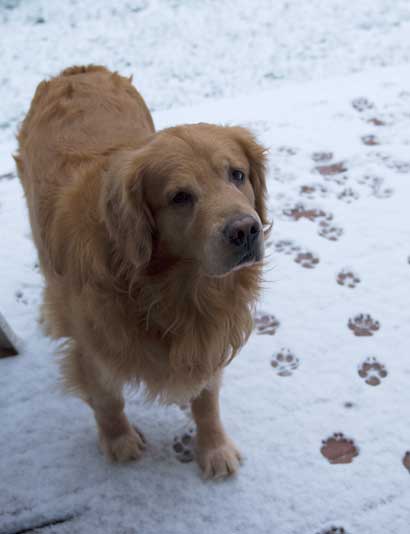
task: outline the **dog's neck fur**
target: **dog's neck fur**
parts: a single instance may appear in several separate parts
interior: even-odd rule
[[[139,285],[133,291],[139,314],[145,318],[145,329],[156,332],[169,346],[169,362],[172,369],[182,371],[197,381],[212,375],[234,357],[250,335],[252,328],[251,308],[258,294],[262,267],[258,265],[246,268],[246,273],[238,271],[221,278],[212,278],[198,272],[198,268],[190,263],[178,263],[157,274],[144,274]]]

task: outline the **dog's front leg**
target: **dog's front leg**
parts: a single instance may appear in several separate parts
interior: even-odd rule
[[[124,462],[138,459],[145,448],[145,438],[138,429],[130,424],[124,412],[124,401],[122,391],[122,384],[118,383],[111,379],[109,371],[103,367],[102,363],[90,355],[87,359],[79,350],[73,350],[65,367],[66,372],[71,371],[71,378],[77,373],[77,380],[73,384],[93,410],[97,424],[99,435],[100,445],[107,459],[116,462]]]
[[[221,375],[217,375],[207,387],[203,389],[199,396],[191,402],[192,413],[197,427],[197,450],[198,462],[204,474],[205,478],[223,478],[232,475],[238,470],[241,459],[240,453],[225,432],[220,418],[219,401],[219,394],[221,379]]]

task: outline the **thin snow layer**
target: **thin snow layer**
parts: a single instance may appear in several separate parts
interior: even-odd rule
[[[130,394],[126,408],[131,420],[139,424],[149,443],[142,461],[127,465],[108,465],[97,450],[95,425],[90,410],[77,399],[63,396],[58,386],[56,345],[43,337],[36,322],[42,287],[21,188],[13,174],[12,143],[2,145],[0,164],[0,274],[1,310],[23,342],[20,356],[0,360],[0,534],[8,534],[55,522],[43,532],[64,533],[244,533],[313,534],[337,527],[350,534],[408,534],[410,522],[410,475],[402,461],[410,445],[410,423],[408,419],[410,364],[408,340],[410,336],[410,206],[410,81],[408,68],[395,67],[321,82],[291,83],[254,97],[244,97],[155,114],[156,127],[185,122],[239,123],[252,128],[263,143],[270,147],[270,165],[268,174],[269,202],[274,228],[268,246],[265,288],[258,308],[257,329],[236,360],[226,370],[221,409],[228,430],[246,457],[238,477],[221,483],[203,482],[195,462],[182,463],[173,448],[174,438],[181,436],[192,424],[185,410],[145,404],[139,392]],[[357,454],[351,463],[333,464],[321,453],[323,442],[336,433],[344,433],[347,461]],[[359,314],[371,315],[364,326],[353,320]],[[332,441],[322,450],[332,459]],[[360,326],[373,335],[356,336]],[[375,387],[368,383],[372,372],[379,383]],[[279,324],[264,316],[272,314]]]
[[[365,68],[398,64],[409,61],[410,3],[406,0],[364,0],[355,3],[342,0],[316,0],[302,1],[270,0],[246,1],[228,0],[221,2],[210,0],[195,1],[169,0],[67,0],[63,2],[46,0],[0,0],[0,53],[2,64],[1,84],[4,88],[0,103],[0,136],[13,129],[27,107],[39,80],[54,75],[70,63],[101,63],[127,74],[133,74],[138,86],[152,109],[162,109],[196,103],[205,98],[212,99],[246,94],[250,91],[275,86],[283,80],[303,80],[359,71]]]

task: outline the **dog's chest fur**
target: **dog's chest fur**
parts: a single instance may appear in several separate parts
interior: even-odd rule
[[[123,365],[126,381],[145,382],[149,397],[157,397],[166,402],[182,403],[196,396],[201,390],[235,355],[246,341],[252,329],[251,307],[256,297],[259,283],[260,269],[257,265],[252,276],[242,276],[240,271],[222,279],[199,278],[193,279],[189,272],[177,277],[172,271],[154,280],[146,281],[133,291],[133,297],[122,312],[127,318],[121,325],[127,325],[123,333],[128,339],[128,343],[120,343],[129,346],[127,365]]]

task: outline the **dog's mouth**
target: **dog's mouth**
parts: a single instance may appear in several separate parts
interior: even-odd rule
[[[236,264],[231,270],[231,272],[233,271],[237,271],[244,268],[251,266],[257,263],[261,260],[256,253],[252,251],[253,252],[248,252],[242,256]]]
[[[258,264],[262,265],[265,251],[263,240],[259,239],[257,242],[251,243],[247,246],[242,247],[242,250],[232,250],[231,246],[229,248],[224,245],[223,249],[216,247],[215,248],[210,255],[215,261],[210,264],[208,270],[204,264],[201,270],[203,270],[207,276],[219,278],[227,276],[231,273],[236,272],[243,269],[250,268]]]
[[[256,259],[255,255],[253,252],[249,252],[245,254],[244,254],[242,258],[239,260],[238,265],[239,266],[241,266],[250,263],[252,263],[257,260]]]

